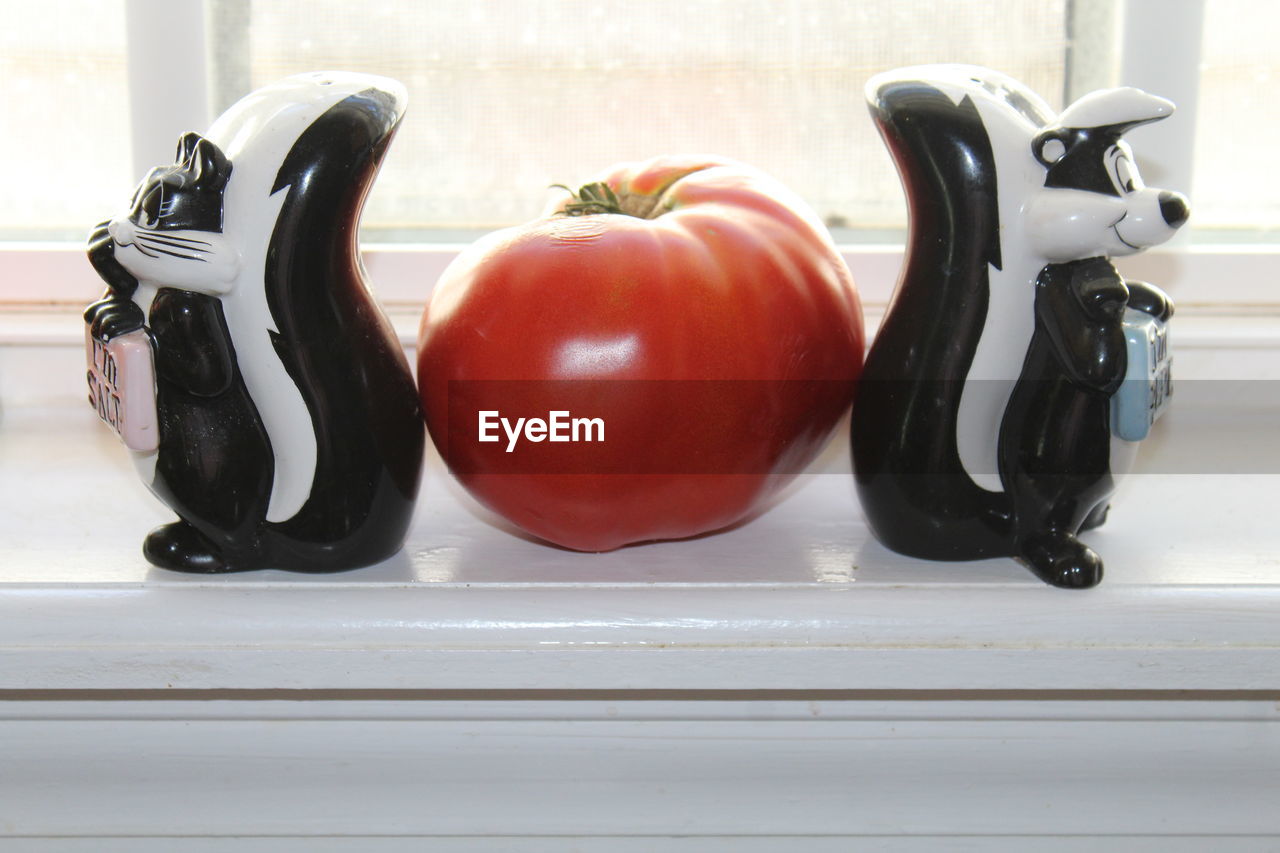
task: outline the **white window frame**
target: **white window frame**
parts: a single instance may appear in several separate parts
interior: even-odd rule
[[[189,128],[207,126],[212,118],[207,41],[209,22],[205,1],[176,3],[165,0],[125,0],[133,171],[139,174],[171,157],[172,141]],[[1178,120],[1142,127],[1139,151],[1145,174],[1166,187],[1191,187],[1204,0],[1118,0],[1121,25],[1117,43],[1098,49],[1102,57],[1113,48],[1122,82],[1160,93],[1178,104]],[[1212,244],[1206,240],[1210,232],[1195,232],[1194,221],[1168,247],[1119,262],[1126,276],[1155,282],[1172,291],[1182,310],[1245,313],[1280,308],[1280,291],[1271,286],[1280,245],[1261,243]],[[22,321],[22,309],[78,310],[102,289],[85,260],[81,243],[0,243],[0,346],[15,334],[29,340],[32,332]],[[463,243],[422,242],[410,244],[369,244],[364,254],[379,297],[388,307],[406,310],[423,305],[436,278]],[[849,241],[841,247],[872,315],[888,302],[902,256],[901,244],[866,244]],[[1095,85],[1088,70],[1072,69],[1068,89]],[[1076,0],[1081,10],[1095,12],[1107,0]]]
[[[206,127],[214,117],[208,45],[210,21],[205,2],[174,3],[167,0],[125,0],[133,168],[138,176],[171,156],[172,142],[189,129]],[[1154,183],[1188,191],[1192,185],[1194,140],[1199,93],[1199,71],[1205,0],[1117,0],[1120,6],[1118,56],[1120,81],[1170,98],[1178,107],[1178,120],[1160,123],[1134,131],[1141,135],[1140,156],[1145,172]],[[1073,68],[1067,83],[1069,97],[1076,97],[1103,83],[1087,69]],[[1071,47],[1078,63],[1107,63],[1107,49],[1086,52]],[[1098,5],[1096,0],[1075,0],[1077,20]],[[1095,38],[1090,32],[1075,34],[1080,39]]]

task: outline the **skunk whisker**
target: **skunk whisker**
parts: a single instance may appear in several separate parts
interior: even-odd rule
[[[144,240],[149,244],[154,246],[159,245],[167,246],[172,248],[185,250],[192,253],[204,253],[204,250],[180,243],[171,241],[167,239],[163,239],[147,236],[139,235],[139,239]]]
[[[208,242],[191,238],[180,237],[171,233],[150,229],[139,228],[137,230],[139,234],[153,235],[164,239],[184,243],[209,246],[212,245]]]
[[[207,258],[174,252],[159,248],[154,245],[148,245],[153,251],[162,254],[185,260],[204,262],[208,262]],[[141,242],[138,242],[139,250],[142,251]]]

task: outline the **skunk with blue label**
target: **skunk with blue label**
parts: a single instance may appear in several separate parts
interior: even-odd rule
[[[88,257],[108,289],[85,313],[90,403],[128,445],[143,481],[179,518],[146,536],[143,552],[154,565],[183,572],[225,572],[269,568],[322,572],[359,567],[384,559],[401,548],[416,500],[425,437],[416,388],[398,338],[369,292],[356,241],[361,207],[405,110],[406,95],[399,83],[370,75],[319,73],[292,77],[249,94],[219,118],[204,137],[189,132],[181,139],[175,164],[153,169],[140,184],[127,211],[99,225],[90,237]]]
[[[872,531],[885,545],[904,554],[943,561],[1013,556],[1051,585],[1079,588],[1093,586],[1102,578],[1103,562],[1077,535],[1104,522],[1116,482],[1169,395],[1167,324],[1174,306],[1159,288],[1122,278],[1108,259],[1165,242],[1188,217],[1188,203],[1180,194],[1144,186],[1123,135],[1132,128],[1170,115],[1172,103],[1132,88],[1107,89],[1084,96],[1056,115],[1033,91],[1003,74],[972,66],[923,66],[877,75],[866,86],[872,116],[898,168],[910,210],[910,231],[904,268],[866,362],[854,407],[852,448],[858,492]]]

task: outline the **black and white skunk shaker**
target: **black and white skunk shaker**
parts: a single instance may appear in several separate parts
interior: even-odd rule
[[[866,85],[872,115],[900,171],[911,216],[906,264],[870,352],[853,409],[852,448],[859,495],[871,529],[887,547],[915,556],[949,561],[1013,555],[1048,583],[1066,587],[1091,587],[1102,577],[1102,561],[1076,534],[1104,522],[1117,477],[1127,471],[1137,444],[1168,400],[1169,372],[1166,327],[1173,305],[1158,288],[1121,278],[1108,258],[1137,252],[1168,240],[1188,217],[1188,202],[1178,193],[1143,186],[1124,133],[1172,113],[1172,103],[1129,87],[1085,95],[1057,115],[1032,91],[1001,73],[970,66],[924,66],[880,74]]]
[[[90,402],[130,447],[143,481],[179,518],[147,535],[143,553],[156,566],[187,572],[227,572],[266,568],[324,572],[370,565],[400,549],[414,511],[423,455],[424,431],[415,385],[398,339],[369,292],[357,244],[360,211],[407,104],[403,86],[384,78],[350,73],[316,73],[292,77],[249,94],[223,114],[203,137],[191,132],[180,139],[176,163],[153,169],[138,187],[128,210],[96,227],[89,240],[89,257],[108,290],[85,314]]]

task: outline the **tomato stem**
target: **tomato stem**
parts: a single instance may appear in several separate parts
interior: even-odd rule
[[[633,215],[623,207],[623,203],[608,184],[600,182],[583,185],[577,192],[562,184],[555,184],[551,187],[562,189],[570,193],[572,200],[564,205],[562,213],[567,216],[578,216],[610,213],[614,214]]]

